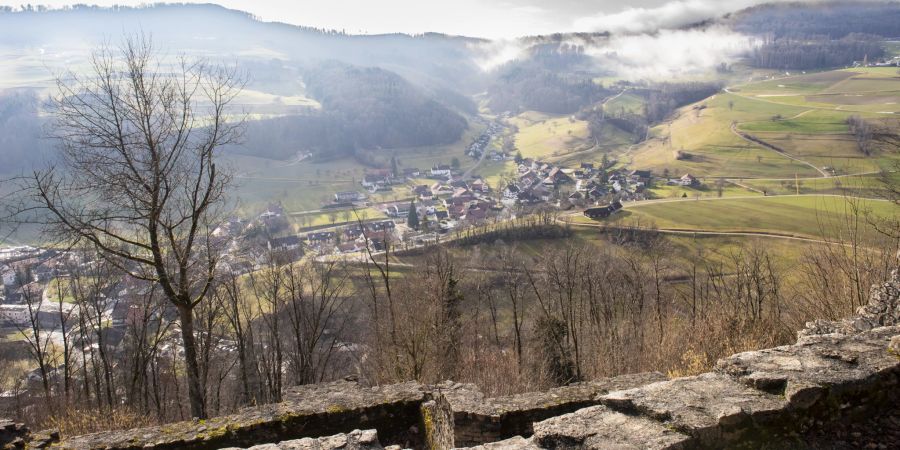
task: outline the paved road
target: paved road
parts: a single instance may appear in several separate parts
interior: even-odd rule
[[[468,180],[470,177],[472,172],[480,166],[486,157],[487,153],[487,147],[482,150],[481,156],[477,162],[465,172],[463,173],[462,178],[464,180]]]

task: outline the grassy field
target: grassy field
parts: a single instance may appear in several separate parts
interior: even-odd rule
[[[619,96],[611,100],[604,105],[605,112],[609,114],[622,114],[627,113],[642,114],[645,101],[643,98],[635,94],[626,92],[626,93]]]
[[[708,180],[707,184],[700,187],[690,187],[675,185],[659,184],[647,190],[652,194],[651,198],[659,199],[674,198],[682,198],[686,195],[687,198],[718,198],[720,195],[712,180]],[[723,185],[721,197],[726,197],[763,195],[727,182]]]
[[[360,220],[366,220],[377,219],[386,217],[380,210],[373,208],[367,208],[356,211],[348,210],[337,210],[328,212],[314,213],[305,213],[289,215],[288,220],[290,221],[295,232],[299,232],[312,228],[335,225],[336,226],[357,222],[357,215]]]
[[[813,237],[823,236],[836,237],[842,232],[842,226],[851,215],[852,205],[847,199],[834,196],[783,196],[779,197],[737,198],[717,200],[689,200],[628,205],[624,213],[616,216],[615,221],[623,222],[636,217],[655,223],[659,228],[694,230],[785,233]],[[871,200],[859,200],[855,202],[863,213],[880,218],[893,217],[900,213],[900,209],[888,202]]]
[[[751,188],[766,192],[770,195],[792,195],[796,194],[805,195],[825,194],[834,195],[846,195],[869,198],[881,198],[886,194],[884,186],[877,175],[863,175],[861,176],[848,176],[828,178],[802,179],[741,180],[740,183]],[[895,177],[900,177],[898,173]]]
[[[850,174],[877,170],[895,161],[898,155],[888,149],[880,149],[870,156],[863,155],[858,149],[847,124],[847,118],[854,114],[889,127],[900,126],[900,120],[891,113],[900,110],[900,78],[895,69],[880,69],[871,68],[822,72],[764,81],[732,88],[696,104],[680,109],[669,121],[654,128],[651,139],[633,151],[628,162],[629,167],[674,172],[688,172],[698,176],[719,176],[749,178],[783,178],[791,176],[812,177],[820,175],[813,168],[743,139],[731,131],[732,123],[740,130],[784,150],[788,154],[820,168],[831,167],[839,174]],[[676,160],[676,151],[685,153],[690,157]]]
[[[628,133],[609,124],[604,125],[597,141],[591,138],[587,122],[573,119],[569,116],[555,116],[529,111],[510,119],[510,123],[516,126],[518,130],[515,135],[516,146],[524,158],[534,158],[566,166],[574,166],[584,162],[600,162],[605,154],[613,154],[631,144],[633,137]],[[622,102],[637,101],[633,97]],[[620,99],[627,97],[623,95]]]
[[[515,135],[516,145],[523,157],[544,159],[548,157],[556,157],[583,146],[592,145],[588,140],[589,134],[587,122],[576,120],[567,116],[552,116],[531,111],[528,111],[510,119],[510,123],[517,127],[518,131]]]

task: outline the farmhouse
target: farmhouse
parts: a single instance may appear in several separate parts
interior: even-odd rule
[[[357,201],[362,199],[362,194],[356,191],[341,191],[343,192],[338,192],[334,194],[334,201],[337,203],[341,203]]]
[[[361,185],[371,190],[372,189],[381,186],[385,185],[387,182],[385,177],[381,175],[373,174],[366,174],[361,181]]]
[[[273,238],[268,241],[268,249],[274,251],[282,251],[295,250],[301,247],[301,240],[299,236],[294,235],[284,236],[286,237]]]
[[[22,325],[28,322],[29,318],[29,313],[27,305],[14,305],[4,304],[0,306],[0,324]]]
[[[431,172],[431,176],[448,177],[451,175],[452,170],[449,165],[437,165],[432,167]]]
[[[590,208],[584,211],[585,216],[590,218],[594,220],[606,218],[618,211],[624,206],[619,201],[615,201],[609,205],[600,207]]]
[[[678,185],[685,186],[694,187],[700,185],[699,180],[690,174],[684,174],[677,182]]]

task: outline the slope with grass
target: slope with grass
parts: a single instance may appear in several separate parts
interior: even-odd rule
[[[634,150],[628,163],[632,168],[645,168],[660,172],[666,169],[673,173],[689,172],[697,176],[713,176],[737,178],[782,178],[792,176],[813,177],[822,175],[823,169],[839,174],[849,174],[877,170],[890,164],[898,157],[891,149],[879,148],[870,156],[860,152],[847,124],[847,119],[854,114],[879,126],[890,128],[900,126],[900,92],[900,77],[895,70],[870,68],[832,71],[768,80],[730,88],[697,104],[688,106],[676,112],[669,121],[653,128],[651,139]],[[739,134],[750,136],[782,150],[781,153],[743,138]],[[740,133],[731,133],[732,125]]]
[[[867,219],[883,219],[895,217],[900,213],[900,208],[890,202],[867,199],[846,198],[837,196],[782,196],[778,197],[730,198],[707,200],[665,201],[628,205],[624,214],[615,216],[614,223],[625,223],[630,219],[640,218],[643,223],[653,223],[661,229],[690,231],[745,232],[757,232],[817,238],[821,237],[836,238],[845,232],[849,222],[859,219],[861,226],[871,229]]]

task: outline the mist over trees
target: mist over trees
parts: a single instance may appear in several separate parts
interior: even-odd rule
[[[867,58],[874,60],[886,55],[879,36],[863,34],[850,34],[840,39],[831,40],[824,36],[804,38],[787,37],[765,43],[753,50],[749,56],[749,63],[755,67],[792,70],[807,70],[847,66],[856,61],[861,61]]]
[[[888,38],[900,36],[900,5],[895,2],[866,2],[862,6],[860,2],[846,1],[838,1],[815,5],[802,3],[768,4],[749,8],[731,15],[730,24],[737,31],[749,34],[769,36],[776,38],[792,37],[822,36],[836,40],[855,33],[863,33]]]
[[[37,93],[30,89],[13,89],[5,91],[0,90],[0,151],[2,151],[2,162],[0,162],[0,174],[14,173],[40,165],[51,155],[52,142],[42,138],[45,119],[38,115],[40,108],[40,100]]]
[[[885,55],[881,40],[900,36],[900,4],[887,2],[866,2],[864,7],[857,2],[834,2],[815,6],[804,4],[771,4],[754,7],[734,14],[728,22],[735,31],[762,37],[763,43],[749,54],[749,63],[755,67],[785,70],[806,70],[846,66],[868,57],[870,61]]]
[[[304,71],[303,77],[309,95],[321,103],[322,110],[312,110],[305,114],[255,121],[248,124],[245,144],[230,147],[230,151],[276,159],[285,159],[295,156],[298,151],[309,151],[317,158],[326,159],[363,153],[379,149],[447,144],[457,141],[468,126],[467,120],[459,113],[439,102],[395,73],[377,68],[360,68],[336,62],[325,62]],[[473,108],[470,104],[454,97],[455,103],[465,108]]]

